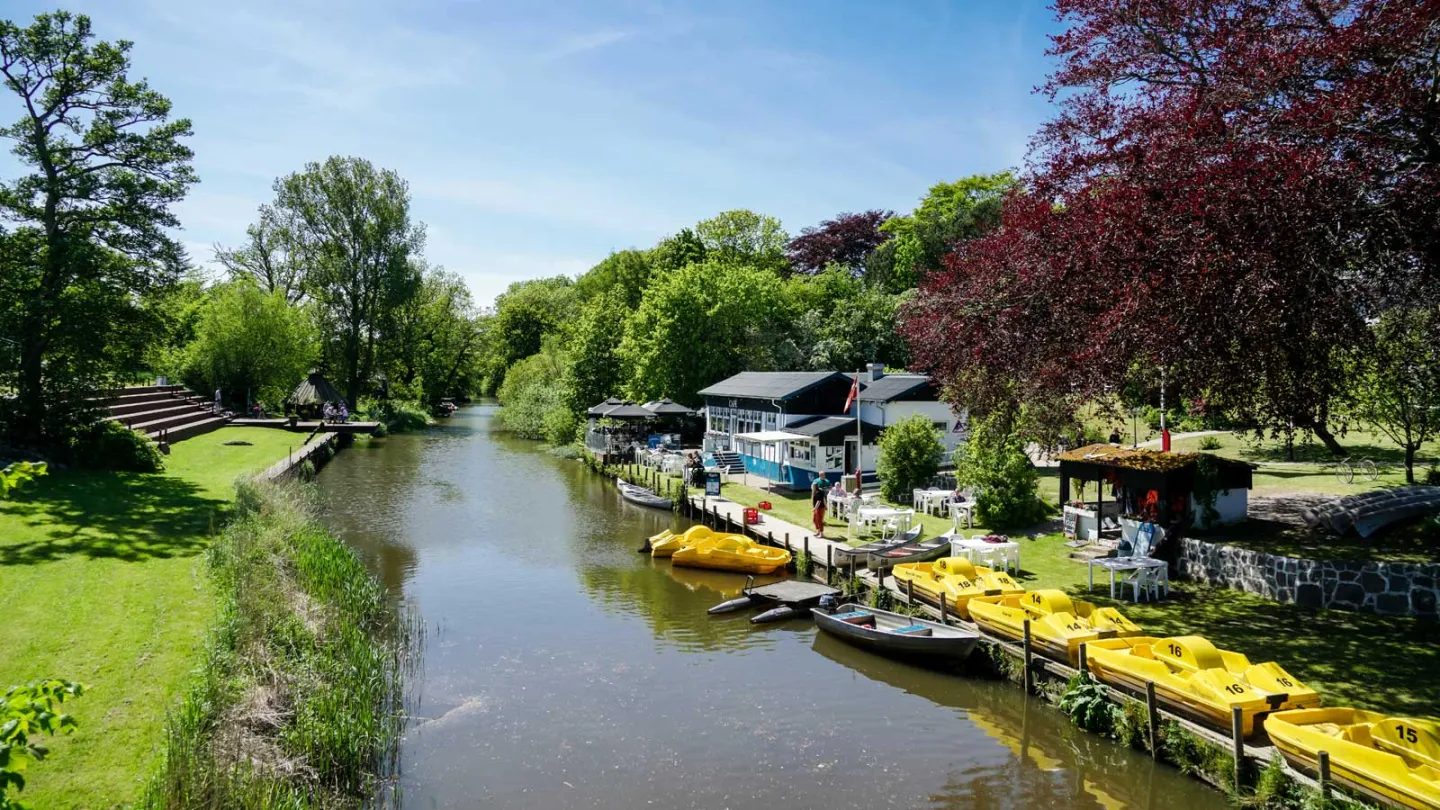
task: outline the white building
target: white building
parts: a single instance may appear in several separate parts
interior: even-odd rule
[[[855,419],[856,405],[845,408],[857,375],[838,372],[743,372],[699,391],[705,402],[706,429],[703,448],[722,457],[734,454],[747,470],[789,488],[806,489],[817,476],[836,481],[859,468],[865,478],[873,480],[878,454],[876,440],[885,427],[918,414],[929,419],[940,434],[948,455],[966,434],[967,420],[939,399],[937,388],[926,375],[885,372],[880,364],[859,375],[859,437]]]

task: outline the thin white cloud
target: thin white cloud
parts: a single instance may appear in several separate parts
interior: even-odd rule
[[[601,30],[592,32],[572,35],[563,38],[542,54],[542,61],[557,61],[611,46],[630,37],[631,32],[615,30]]]

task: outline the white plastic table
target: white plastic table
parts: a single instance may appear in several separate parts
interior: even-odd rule
[[[913,516],[913,510],[904,510],[886,506],[876,506],[860,505],[855,511],[858,524],[862,526],[868,528],[878,525],[893,518],[898,518],[902,516]]]
[[[1131,571],[1145,568],[1154,569],[1159,577],[1162,591],[1165,597],[1169,596],[1168,565],[1165,561],[1152,558],[1116,557],[1112,558],[1098,558],[1089,560],[1087,565],[1088,585],[1090,591],[1094,590],[1093,571],[1096,566],[1109,571],[1110,595],[1112,599],[1116,598],[1116,580],[1115,575],[1117,571]]]
[[[1003,561],[1005,570],[1009,572],[1012,562],[1016,576],[1020,571],[1020,545],[1014,541],[1009,541],[1001,543],[990,543],[978,538],[956,539],[951,542],[952,553],[961,553],[973,562],[977,555],[998,555]]]

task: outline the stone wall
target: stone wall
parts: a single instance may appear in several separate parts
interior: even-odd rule
[[[1276,555],[1189,538],[1182,538],[1176,571],[1182,577],[1266,596],[1277,601],[1316,607],[1378,613],[1388,615],[1440,618],[1440,564],[1423,564],[1347,561],[1325,562]]]

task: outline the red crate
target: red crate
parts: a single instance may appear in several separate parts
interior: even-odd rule
[[[745,508],[743,511],[743,518],[746,525],[759,524],[759,510],[755,508]]]

